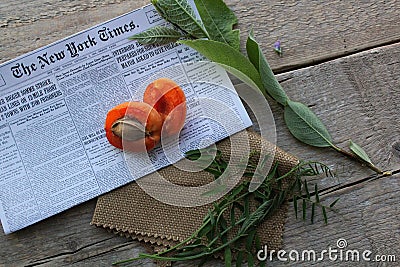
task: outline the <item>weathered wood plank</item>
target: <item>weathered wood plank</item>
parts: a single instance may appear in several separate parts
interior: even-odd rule
[[[347,147],[349,139],[351,139],[366,149],[369,153],[373,162],[383,169],[395,169],[400,167],[400,159],[394,149],[400,140],[400,124],[398,120],[400,88],[400,79],[398,75],[400,68],[400,45],[396,44],[375,49],[315,66],[279,75],[283,86],[291,98],[309,105],[318,115],[331,133],[335,143],[342,147]],[[372,172],[340,156],[334,150],[320,149],[310,149],[292,138],[284,125],[283,114],[275,104],[271,105],[275,115],[278,134],[278,145],[296,155],[300,155],[305,159],[318,159],[336,166],[339,171],[342,167],[345,176],[357,178],[371,174]]]
[[[0,62],[3,62],[71,35],[130,11],[142,7],[150,2],[146,0],[129,1],[115,1],[111,0],[101,1],[94,0],[76,1],[53,1],[37,0],[29,2],[22,0],[16,3],[14,2],[6,2],[2,1],[0,4],[0,24],[2,35],[2,40],[0,43]],[[20,6],[24,8],[14,8]]]
[[[382,169],[400,169],[400,158],[398,153],[399,131],[400,124],[398,120],[399,111],[400,81],[397,74],[400,70],[400,45],[396,44],[319,65],[288,73],[278,76],[290,97],[308,104],[325,122],[335,141],[344,147],[348,145],[348,139],[352,139],[363,146]],[[356,181],[372,172],[330,150],[324,149],[313,149],[300,143],[290,136],[284,124],[280,109],[277,105],[271,104],[276,120],[279,146],[307,160],[312,159],[323,161],[339,171],[338,176],[342,184],[356,183],[348,188],[327,195],[324,200],[329,203],[339,196],[341,199],[337,206],[339,214],[329,213],[329,224],[325,227],[321,219],[313,225],[295,218],[294,212],[289,212],[284,238],[284,249],[288,252],[295,249],[299,251],[310,249],[321,250],[330,246],[336,250],[336,241],[340,238],[347,239],[350,249],[371,250],[374,254],[399,254],[398,227],[395,223],[399,215],[399,211],[395,203],[399,201],[398,193],[399,189],[398,176],[357,184]],[[336,185],[337,181],[327,178],[318,181],[320,188]],[[332,266],[348,266],[348,263],[336,261]],[[289,264],[275,261],[271,266],[285,266]],[[291,266],[299,266],[299,262],[292,262]],[[376,266],[376,263],[366,264],[364,266]],[[310,266],[308,262],[303,266]]]
[[[400,81],[398,74],[400,70],[400,43],[368,51],[322,64],[287,73],[279,76],[283,86],[290,97],[305,103],[311,107],[326,124],[336,143],[343,147],[348,146],[348,140],[351,139],[363,146],[377,165],[384,169],[396,170],[400,169],[400,158],[397,151],[400,133],[399,111]],[[276,115],[278,143],[282,148],[299,156],[306,160],[313,159],[324,162],[338,170],[339,181],[344,185],[354,183],[353,185],[326,195],[323,201],[330,203],[339,196],[340,200],[337,205],[338,213],[329,213],[329,224],[325,226],[319,210],[319,220],[312,225],[307,221],[296,220],[294,212],[289,212],[284,235],[284,251],[295,250],[299,251],[313,249],[320,252],[329,247],[336,249],[336,241],[342,237],[348,241],[348,249],[371,250],[374,256],[380,254],[399,255],[400,245],[398,221],[400,213],[396,204],[399,200],[399,175],[361,183],[356,181],[374,173],[360,165],[339,155],[333,150],[311,148],[300,143],[290,136],[284,125],[282,115]],[[282,262],[276,261],[270,266],[308,266],[321,264],[314,262]],[[328,178],[318,180],[319,188],[334,186],[338,181]],[[354,266],[344,261],[329,262],[329,266]],[[377,266],[377,263],[362,262],[362,266]],[[275,112],[281,108],[272,103],[272,108]],[[324,262],[328,262],[327,255]]]
[[[397,42],[400,38],[400,29],[398,19],[400,11],[398,1],[298,1],[294,0],[288,1],[247,1],[236,0],[228,2],[240,19],[240,28],[248,33],[248,29],[254,28],[255,36],[262,41],[262,46],[270,63],[274,70],[281,71],[309,65],[387,43]],[[278,38],[282,41],[284,55],[281,59],[271,51],[273,44]]]
[[[255,35],[260,41],[267,57],[274,69],[279,71],[296,68],[384,44],[400,41],[400,29],[398,19],[400,15],[400,6],[397,0],[382,1],[342,1],[338,0],[326,2],[316,1],[275,1],[227,0],[226,2],[234,11],[239,18],[240,28],[242,32],[242,44],[246,38],[250,28],[254,27]],[[2,40],[0,44],[0,62],[2,62],[69,35],[149,3],[149,0],[130,1],[126,0],[107,0],[103,1],[93,0],[54,1],[38,0],[30,1],[19,0],[15,1],[1,1],[0,6],[0,24],[2,35]],[[281,39],[284,52],[282,59],[272,51],[272,45],[277,39]]]
[[[335,193],[323,198],[323,202],[329,203],[340,196],[340,200],[336,206],[338,213],[328,213],[329,222],[326,226],[323,222],[320,210],[316,212],[320,219],[312,224],[296,219],[294,213],[289,211],[284,236],[284,249],[288,254],[292,250],[296,250],[301,254],[303,250],[315,250],[319,258],[323,249],[336,249],[339,253],[331,254],[339,259],[335,261],[329,261],[328,253],[324,257],[324,262],[330,266],[398,266],[393,262],[386,265],[362,260],[361,255],[365,250],[369,250],[373,253],[369,256],[373,260],[376,255],[395,255],[397,260],[400,254],[400,233],[398,223],[400,219],[400,211],[398,206],[400,186],[399,180],[400,175],[392,176],[370,182],[363,183]],[[348,246],[341,250],[345,253],[349,250],[357,250],[360,254],[360,262],[340,260],[340,249],[336,246],[339,239],[346,239]],[[276,260],[270,266],[321,266],[315,261],[304,261],[280,262]]]
[[[399,80],[396,75],[399,71],[400,45],[392,45],[309,68],[303,69],[278,76],[290,96],[311,105],[315,112],[319,114],[333,134],[334,139],[344,143],[348,137],[367,147],[372,159],[382,166],[395,168],[399,167],[399,158],[393,153],[392,146],[399,136],[399,122],[395,119],[398,114],[399,96]],[[400,248],[397,225],[399,210],[396,204],[399,200],[399,177],[395,176],[357,185],[327,196],[325,200],[329,202],[340,195],[341,201],[337,204],[340,211],[337,215],[330,213],[328,226],[324,226],[320,219],[313,225],[295,219],[293,212],[289,213],[284,239],[285,249],[308,249],[324,247],[334,244],[339,237],[347,239],[352,248],[378,250],[388,239],[394,250],[386,252],[397,253],[396,248]],[[0,264],[11,264],[24,265],[45,263],[49,265],[76,265],[94,263],[105,266],[118,259],[123,259],[144,250],[138,242],[133,242],[113,235],[89,225],[94,206],[93,200],[47,220],[8,236],[0,235],[0,243],[5,244],[0,251]],[[278,133],[278,144],[285,149],[306,159],[317,159],[337,167],[342,165],[344,169],[339,178],[344,183],[361,178],[371,173],[332,151],[324,149],[316,149],[300,144],[291,137],[283,125],[282,119],[278,114],[276,121]],[[332,179],[324,179],[320,184],[325,187],[336,184]],[[146,262],[141,266],[153,266],[152,262]],[[279,261],[273,264],[279,266]]]
[[[142,247],[138,246],[137,242],[133,242],[125,238],[112,235],[103,230],[90,226],[91,217],[94,210],[96,200],[92,200],[81,205],[17,232],[7,235],[2,234],[0,238],[2,246],[0,250],[0,265],[11,266],[11,265],[20,266],[50,265],[61,264],[67,265],[83,258],[89,258],[93,255],[100,254],[123,246],[132,248],[130,253],[138,249],[145,251]],[[110,256],[110,263],[114,259]]]

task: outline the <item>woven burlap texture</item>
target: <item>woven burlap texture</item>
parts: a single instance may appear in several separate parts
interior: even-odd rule
[[[185,239],[189,236],[200,226],[205,215],[212,204],[195,207],[182,207],[165,204],[153,198],[145,192],[134,182],[99,197],[92,220],[91,224],[108,229],[115,233],[141,241],[150,243],[155,251],[159,251],[163,247],[172,246]],[[287,210],[286,203],[272,216],[268,218],[259,226],[258,231],[262,244],[266,244],[269,250],[279,250],[282,245],[282,236]],[[299,163],[297,158],[283,151],[262,138],[259,134],[251,131],[244,131],[238,134],[248,134],[248,141],[245,145],[250,145],[250,151],[260,151],[261,147],[270,153],[275,150],[274,162],[278,162],[278,172],[282,175]],[[173,166],[169,166],[158,171],[162,176],[173,183],[188,186],[196,186],[211,182],[215,178],[207,172],[191,172],[183,171]],[[217,147],[224,154],[230,154],[230,142],[227,138],[217,143]],[[159,190],[168,190],[162,188]]]

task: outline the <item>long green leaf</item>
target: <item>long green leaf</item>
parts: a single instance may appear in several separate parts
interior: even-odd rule
[[[253,244],[256,233],[256,230],[255,229],[251,231],[248,235],[246,239],[246,241],[245,246],[247,251],[251,251],[252,249]]]
[[[208,33],[211,40],[213,40],[225,43],[237,50],[239,50],[240,43],[240,39],[239,30],[232,30],[233,26],[238,22],[237,18],[234,13],[230,10],[222,0],[194,0],[196,6],[203,23]]]
[[[350,140],[350,144],[349,147],[352,152],[358,157],[364,161],[370,164],[372,164],[372,162],[371,160],[365,151],[362,147],[355,143]]]
[[[264,55],[259,45],[255,39],[251,30],[246,43],[246,48],[249,59],[258,70],[260,74],[263,85],[266,92],[276,101],[282,105],[286,106],[289,99],[287,95],[277,80]]]
[[[207,31],[204,28],[201,22],[197,19],[194,11],[189,4],[187,0],[150,0],[156,9],[164,19],[173,24],[177,26],[192,36],[198,38],[209,38]]]
[[[249,85],[255,88],[259,88],[263,92],[263,87],[262,82],[260,76],[258,72],[250,61],[241,53],[230,46],[224,43],[219,42],[210,40],[181,40],[177,42],[187,45],[196,50],[210,60],[220,65],[229,72],[230,72]]]
[[[322,206],[322,211],[325,224],[327,224],[328,220],[327,213],[326,215],[326,210],[325,206]]]
[[[316,204],[314,203],[312,203],[311,218],[311,223],[313,224],[314,223],[315,209]]]
[[[255,265],[254,257],[251,253],[247,253],[247,261],[248,267],[254,267]]]
[[[332,208],[334,207],[339,200],[341,198],[338,198],[332,202],[329,207]]]
[[[227,267],[231,267],[232,265],[232,256],[231,249],[229,246],[225,248],[224,258],[225,262],[225,266]]]
[[[320,201],[319,193],[317,184],[315,184],[315,188],[314,192],[315,190],[314,194],[315,192],[316,203],[319,203]]]
[[[175,42],[185,35],[173,29],[166,27],[160,26],[156,26],[154,27],[149,29],[143,32],[133,35],[127,39],[133,40],[137,40],[139,43],[144,44],[151,44],[155,43],[160,44],[165,44],[173,42]]]
[[[303,221],[307,220],[306,219],[306,214],[307,206],[306,201],[307,200],[303,199],[302,204],[302,212],[303,216],[301,217],[303,217]]]
[[[306,180],[304,180],[304,188],[306,193],[307,199],[311,199],[311,196],[308,188],[308,184]]]
[[[243,251],[239,251],[237,255],[236,262],[236,267],[240,267],[242,266],[243,258]]]
[[[303,142],[310,145],[318,147],[326,147],[333,146],[331,137],[329,133],[324,125],[321,121],[308,107],[301,103],[288,100],[287,104],[288,104],[285,108],[284,113],[284,117],[287,127],[294,137]]]

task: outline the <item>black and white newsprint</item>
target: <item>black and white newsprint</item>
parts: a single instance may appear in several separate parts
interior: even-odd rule
[[[188,111],[185,126],[181,133],[180,146],[182,153],[175,160],[182,158],[184,152],[199,147],[200,140],[208,138],[215,142],[250,126],[251,122],[237,94],[225,94],[223,87],[234,90],[226,72],[216,65],[193,63],[203,60],[202,56],[190,48],[173,43],[161,46],[143,46],[126,38],[156,25],[165,23],[151,5],[141,8],[0,65],[0,217],[5,233],[11,233],[139,178],[155,170],[142,165],[135,172],[129,171],[122,151],[111,146],[105,137],[104,123],[108,110],[121,103],[133,99],[141,100],[141,91],[146,82],[157,72],[164,71],[163,76],[168,76],[181,84],[186,94]],[[200,101],[201,97],[224,102],[230,109],[222,109],[213,111],[230,127],[220,127],[206,118],[214,109],[204,101]],[[172,163],[163,154],[161,147],[157,147],[152,153],[153,165],[158,169]],[[214,87],[208,83],[192,83],[196,80],[212,82],[221,85]],[[239,124],[232,118],[232,111],[240,120]]]

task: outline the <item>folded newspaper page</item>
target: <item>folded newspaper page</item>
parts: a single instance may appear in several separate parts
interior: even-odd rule
[[[165,23],[151,5],[141,8],[0,65],[0,219],[6,234],[13,232],[135,180],[155,170],[166,166],[182,158],[185,152],[206,145],[205,139],[215,142],[250,126],[251,122],[225,71],[216,65],[202,62],[203,57],[188,47],[176,44],[143,46],[126,38],[151,27]],[[137,166],[133,172],[128,169],[123,151],[111,146],[105,137],[104,124],[107,112],[116,105],[132,99],[141,100],[140,93],[154,75],[168,76],[181,85],[186,94],[188,114],[180,138],[179,144],[182,153],[175,154],[173,159],[165,156],[161,146],[150,152],[153,167],[144,165],[140,157],[130,156],[130,165]],[[223,120],[226,126],[221,127],[214,120],[206,119],[213,114]],[[211,100],[226,105],[210,105]]]

